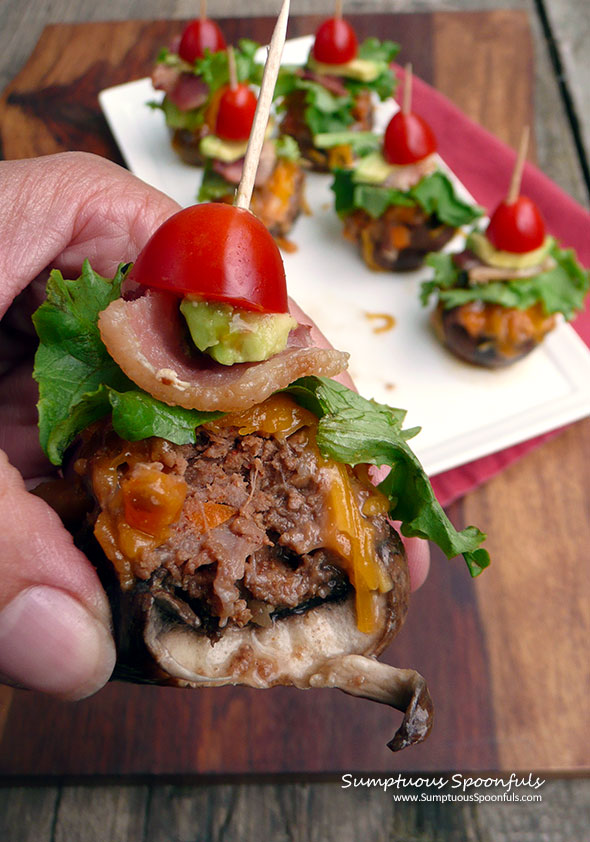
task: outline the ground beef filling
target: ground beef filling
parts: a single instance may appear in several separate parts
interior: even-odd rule
[[[232,624],[243,626],[251,622],[266,625],[275,616],[306,609],[323,601],[344,598],[351,589],[340,555],[322,546],[327,484],[321,480],[320,457],[306,427],[286,437],[257,434],[240,435],[235,427],[209,429],[199,428],[196,445],[176,446],[158,437],[131,444],[122,441],[108,426],[98,426],[84,447],[75,469],[84,477],[98,503],[96,525],[107,523],[110,537],[123,523],[127,552],[124,562],[95,526],[95,534],[114,565],[127,564],[134,578],[185,600],[208,629]],[[120,488],[139,470],[156,470],[186,483],[186,494],[179,517],[155,538],[141,535],[132,545]],[[377,544],[389,539],[391,532],[384,515],[372,516]],[[112,475],[109,483],[104,480],[105,464]],[[363,488],[357,477],[352,477],[362,496]]]
[[[345,238],[359,245],[363,259],[369,268],[374,270],[405,271],[420,267],[429,252],[440,250],[455,234],[454,228],[441,222],[435,215],[429,215],[416,205],[412,206],[398,206],[389,206],[381,217],[373,218],[365,210],[356,209],[344,218],[343,234]]]

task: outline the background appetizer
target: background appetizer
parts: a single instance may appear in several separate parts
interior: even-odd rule
[[[440,167],[440,161],[436,155],[436,140],[428,123],[419,115],[411,111],[411,69],[406,67],[403,107],[393,115],[386,128],[383,138],[365,133],[348,141],[365,153],[349,168],[337,168],[334,173],[335,210],[343,220],[343,234],[346,239],[358,244],[362,258],[368,267],[373,270],[406,271],[420,267],[427,253],[443,248],[455,234],[459,227],[470,224],[482,214],[479,208],[459,198],[449,177]],[[320,141],[327,146],[335,140],[325,135]],[[336,142],[343,142],[347,137],[342,134]]]
[[[447,348],[466,361],[490,368],[504,367],[513,363],[530,353],[556,325],[559,315],[569,321],[582,309],[590,284],[590,273],[580,266],[572,249],[561,248],[546,231],[542,216],[533,201],[519,192],[528,139],[528,129],[523,136],[507,197],[494,211],[484,232],[473,231],[467,239],[465,250],[458,254],[431,254],[426,262],[434,268],[434,278],[422,285],[422,302],[426,305],[433,294],[437,297],[437,304],[432,316],[432,322],[438,337]]]
[[[235,191],[241,179],[247,146],[257,102],[256,94],[247,84],[238,82],[232,47],[228,51],[230,81],[219,99],[215,124],[212,132],[201,139],[200,150],[205,162],[203,177],[197,198],[201,201],[220,201],[233,204]],[[249,208],[266,226],[274,236],[284,238],[305,206],[304,191],[305,177],[297,144],[290,136],[276,136],[272,119],[268,123],[256,173],[255,182]]]
[[[353,27],[341,16],[342,3],[337,3],[335,16],[323,22],[317,30],[306,64],[300,67],[282,68],[276,92],[282,96],[279,106],[281,116],[280,132],[297,140],[303,156],[315,171],[328,172],[335,163],[351,161],[351,150],[348,144],[338,144],[329,149],[321,148],[316,144],[317,135],[347,131],[367,131],[372,129],[374,110],[373,96],[384,101],[394,93],[396,84],[395,76],[390,66],[399,50],[399,45],[393,42],[369,38],[359,45]]]
[[[152,74],[153,87],[166,93],[161,102],[151,102],[150,107],[162,109],[167,124],[172,134],[172,146],[186,164],[201,165],[205,162],[200,146],[202,139],[215,132],[219,102],[231,81],[225,40],[218,25],[213,21],[203,16],[188,24],[178,42],[161,50]],[[254,59],[259,44],[242,38],[234,49],[236,76],[238,83],[260,84],[262,68]]]

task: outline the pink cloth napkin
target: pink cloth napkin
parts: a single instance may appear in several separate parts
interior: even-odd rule
[[[493,210],[506,194],[515,159],[515,151],[468,118],[444,96],[419,79],[413,77],[413,109],[427,119],[437,138],[440,154],[477,201],[487,210]],[[574,248],[582,265],[590,267],[590,214],[538,169],[527,163],[524,170],[521,192],[535,201],[545,220],[548,231],[565,247]],[[435,476],[431,481],[441,505],[446,506],[490,478],[536,446],[557,434],[557,430],[543,435]],[[585,309],[572,324],[586,344],[590,346],[590,295]],[[403,76],[403,69],[396,67],[399,76]]]

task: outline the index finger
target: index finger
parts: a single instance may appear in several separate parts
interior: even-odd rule
[[[112,275],[118,263],[133,260],[154,230],[180,207],[172,199],[141,181],[123,168],[101,157],[81,152],[70,152],[33,159],[0,162],[0,181],[3,201],[0,207],[0,228],[4,245],[0,253],[0,318],[13,300],[48,264],[68,273],[78,273],[84,258],[90,259],[94,269],[101,274]]]

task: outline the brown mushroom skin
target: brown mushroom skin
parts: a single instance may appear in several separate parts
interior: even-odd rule
[[[205,165],[206,160],[200,151],[200,144],[203,137],[210,132],[208,128],[205,124],[200,130],[190,131],[186,129],[176,129],[171,131],[171,144],[174,150],[183,162],[188,165],[201,167]]]
[[[343,600],[324,602],[309,608],[300,607],[272,623],[303,639],[310,629],[332,624],[342,628],[335,649],[321,653],[314,638],[308,640],[308,653],[301,652],[300,640],[293,647],[299,654],[290,665],[288,650],[282,648],[286,640],[279,638],[275,652],[272,630],[250,624],[242,629],[228,628],[221,633],[235,637],[235,651],[209,674],[200,671],[201,680],[193,681],[181,669],[175,674],[163,665],[155,638],[180,629],[193,638],[193,643],[214,655],[216,644],[208,635],[187,601],[157,574],[147,581],[139,581],[129,590],[122,589],[111,564],[90,532],[79,543],[97,568],[111,605],[117,653],[117,661],[113,678],[174,686],[214,686],[218,684],[244,684],[261,688],[283,685],[305,686],[323,661],[331,657],[353,654],[371,657],[379,655],[389,644],[400,630],[408,611],[410,587],[405,551],[399,535],[390,527],[390,535],[379,543],[377,551],[392,580],[392,589],[380,599],[378,628],[373,633],[363,634],[356,628],[353,591]],[[219,680],[222,674],[228,680]]]
[[[539,303],[525,311],[480,301],[476,301],[447,309],[439,302],[431,317],[434,332],[445,347],[462,360],[478,366],[494,369],[506,367],[525,357],[538,346],[545,336],[555,327],[556,319],[555,315],[545,316]]]
[[[428,215],[416,206],[390,206],[381,217],[375,219],[362,209],[357,209],[344,217],[343,235],[345,239],[358,244],[363,260],[369,268],[375,271],[385,271],[400,272],[410,271],[421,267],[427,254],[434,251],[440,251],[455,235],[456,229],[442,223],[433,215]]]

